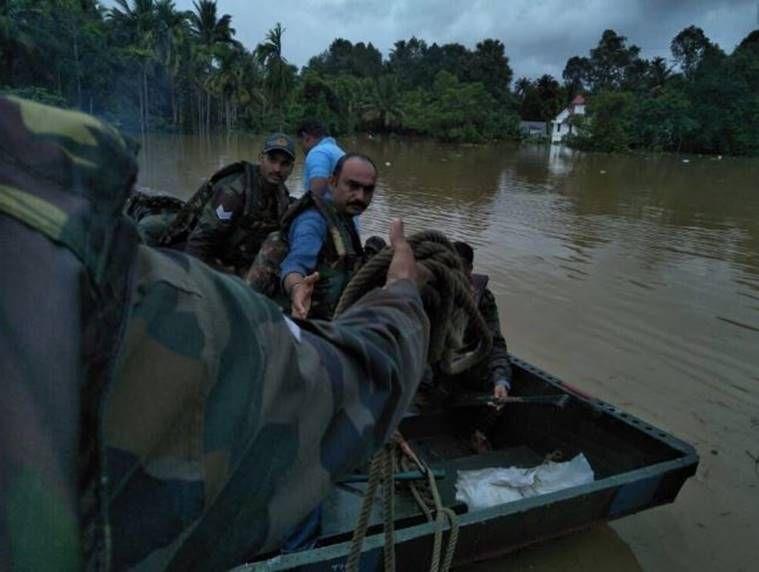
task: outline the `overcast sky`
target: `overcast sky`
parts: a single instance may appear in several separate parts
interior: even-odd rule
[[[585,55],[598,41],[604,29],[610,28],[627,37],[629,42],[640,46],[644,57],[671,57],[669,46],[671,39],[682,29],[692,24],[701,27],[710,39],[729,52],[752,30],[759,28],[759,0],[411,0],[218,0],[219,13],[230,13],[237,39],[250,49],[263,40],[267,31],[278,21],[285,27],[284,56],[298,67],[305,65],[310,57],[324,51],[337,36],[355,42],[372,42],[386,57],[394,42],[415,35],[431,44],[457,42],[473,48],[479,40],[490,37],[503,41],[516,79],[524,75],[534,78],[546,73],[560,77],[567,59],[574,55]],[[192,9],[192,0],[174,0],[178,9]],[[102,3],[111,7],[114,2],[106,0]]]

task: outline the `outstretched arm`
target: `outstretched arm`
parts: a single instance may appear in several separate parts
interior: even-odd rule
[[[429,327],[415,282],[414,257],[396,227],[394,243],[399,256],[390,267],[387,287],[369,293],[333,322],[305,321],[299,326],[282,315],[278,307],[240,283],[197,264],[187,264],[145,247],[142,252],[142,277],[105,420],[115,494],[110,503],[115,561],[134,566],[160,554],[171,555],[174,569],[213,569],[231,566],[252,553],[276,547],[284,535],[324,498],[334,481],[374,453],[397,426],[416,390],[426,361]]]

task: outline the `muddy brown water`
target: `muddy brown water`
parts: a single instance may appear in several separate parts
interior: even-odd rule
[[[375,200],[361,220],[362,235],[386,234],[390,219],[403,216],[409,233],[424,229],[439,229],[476,247],[475,269],[490,275],[510,350],[524,359],[691,442],[702,456],[697,475],[687,482],[675,503],[510,555],[471,570],[756,570],[759,550],[759,159],[581,154],[566,149],[509,145],[455,146],[408,139],[358,137],[342,139],[343,148],[369,153],[379,164],[380,178]],[[262,138],[153,135],[142,142],[140,185],[186,197],[214,170],[237,159],[255,160]],[[288,183],[292,191],[302,192],[302,155]]]

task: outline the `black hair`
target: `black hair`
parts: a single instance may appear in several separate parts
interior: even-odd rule
[[[473,266],[474,253],[473,248],[468,244],[461,241],[457,241],[453,242],[453,246],[458,254],[469,266]]]
[[[370,164],[373,168],[376,174],[378,170],[376,165],[372,159],[366,155],[360,153],[350,152],[342,156],[336,163],[332,174],[335,178],[339,178],[341,172],[345,163],[351,159],[359,159]]]
[[[296,134],[299,139],[305,135],[309,135],[320,138],[329,136],[329,132],[324,123],[316,119],[310,119],[310,118],[302,121],[297,128]]]
[[[381,236],[373,235],[367,239],[364,245],[364,251],[368,258],[376,254],[387,246],[386,241]]]

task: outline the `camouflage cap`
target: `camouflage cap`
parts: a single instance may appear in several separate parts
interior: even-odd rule
[[[278,132],[271,134],[265,139],[262,152],[267,153],[274,151],[281,151],[287,154],[292,158],[295,159],[295,146],[294,141],[284,133]]]

